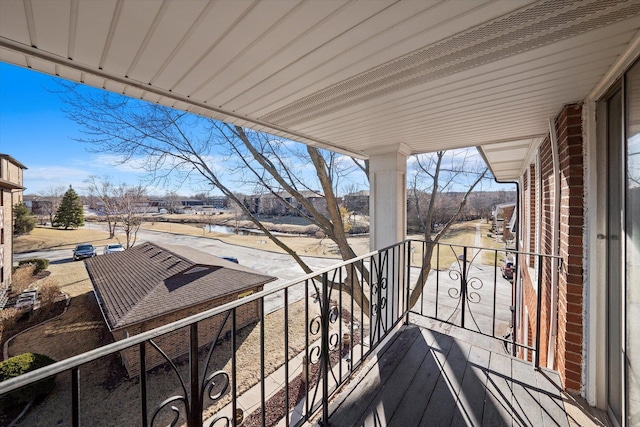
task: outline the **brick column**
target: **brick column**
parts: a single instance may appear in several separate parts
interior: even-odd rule
[[[580,391],[582,383],[583,341],[583,287],[584,279],[583,264],[584,188],[582,114],[582,104],[566,105],[555,122],[558,135],[558,149],[560,164],[560,180],[559,184],[561,193],[560,216],[559,253],[562,259],[563,267],[559,275],[558,294],[558,332],[556,352],[556,365],[566,388],[575,391]]]

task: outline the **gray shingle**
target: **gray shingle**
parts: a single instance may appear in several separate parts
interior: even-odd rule
[[[253,270],[195,249],[181,246],[162,246],[152,243],[145,243],[122,252],[91,258],[85,261],[94,288],[102,307],[107,323],[111,330],[117,329],[180,310],[196,304],[214,300],[226,295],[239,292],[260,286],[277,279],[272,276],[263,275]]]

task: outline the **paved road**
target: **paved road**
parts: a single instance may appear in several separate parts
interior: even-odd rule
[[[138,234],[137,244],[147,241],[161,244],[189,246],[217,256],[232,256],[237,258],[241,264],[267,275],[278,277],[278,280],[266,285],[264,289],[272,289],[280,284],[296,279],[304,275],[303,271],[289,255],[265,251],[257,249],[233,245],[214,239],[196,236],[182,235],[153,231],[141,230]],[[14,254],[14,262],[29,258],[42,258],[49,259],[51,263],[59,263],[72,262],[72,249],[54,249],[50,250]],[[326,268],[340,262],[338,259],[311,257],[303,257],[304,261],[314,270]],[[265,300],[265,311],[270,312],[282,306],[282,295],[278,294]],[[301,299],[305,292],[299,285],[290,291],[289,298],[291,302]],[[102,247],[97,248],[100,255]]]

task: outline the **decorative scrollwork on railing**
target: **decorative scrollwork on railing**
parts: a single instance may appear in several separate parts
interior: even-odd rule
[[[371,289],[372,287],[372,292],[375,296],[378,292],[382,292],[383,290],[387,289],[387,278],[380,275],[377,282],[372,284]]]
[[[339,322],[340,318],[340,310],[337,305],[333,305],[329,310],[328,314],[329,326],[331,329],[331,325],[334,325]],[[334,351],[338,349],[340,340],[339,333],[336,331],[329,335],[329,351]]]
[[[459,286],[455,287],[451,287],[447,290],[447,294],[448,294],[450,298],[458,300],[461,298],[462,294],[461,288]],[[458,282],[460,281],[462,276],[460,271],[456,270],[449,270],[448,275],[451,280]]]
[[[231,427],[232,424],[230,418],[227,416],[219,416],[212,420],[208,425],[208,427]],[[219,424],[219,422],[224,422],[224,424]]]
[[[151,420],[151,426],[153,427],[156,418],[160,413],[164,409],[171,403],[179,401],[183,403],[185,412],[188,412],[189,404],[187,389],[183,379],[180,374],[176,366],[169,356],[152,340],[148,341],[162,356],[167,361],[178,378],[184,395],[173,396],[165,400],[158,405],[153,413]],[[174,420],[168,425],[172,427],[176,425],[180,416],[180,410],[175,406],[171,406],[170,410],[174,412]]]
[[[208,376],[203,384],[207,391],[207,396],[214,402],[218,400],[225,394],[228,389],[230,384],[230,380],[229,375],[224,371],[220,370],[215,372]],[[223,382],[221,383],[215,381],[216,377],[220,377]],[[214,394],[213,393],[217,386],[221,389]]]
[[[168,405],[172,405],[168,408],[173,412],[173,419],[168,425],[168,427],[172,427],[176,426],[179,420],[180,416],[180,410],[175,406],[170,404],[177,402],[181,402],[185,408],[185,412],[188,405],[188,400],[183,396],[174,396],[167,399],[160,403],[153,413],[151,419],[151,426],[153,426],[157,417]]]
[[[232,422],[229,416],[219,416],[212,420],[208,425],[208,427],[231,427]],[[244,411],[237,407],[235,415],[235,423],[232,425],[241,425],[244,420]],[[220,421],[224,422],[224,425],[217,425]]]
[[[461,272],[458,270],[449,270],[448,274],[450,279],[454,280],[455,281],[459,281],[461,277]]]
[[[310,320],[309,327],[309,333],[313,336],[319,335],[321,331],[322,324],[322,320],[321,315],[316,316]]]
[[[320,314],[310,320],[309,327],[309,332],[310,336],[314,337],[320,335],[322,327],[322,318]],[[309,349],[309,362],[314,365],[318,363],[321,359],[321,349],[319,345],[315,345]]]
[[[340,314],[340,311],[337,306],[336,307],[335,305],[330,308],[329,313],[329,320],[330,324],[335,324],[339,318]]]
[[[475,290],[467,293],[467,301],[470,303],[477,304],[481,302],[482,298],[479,292],[474,292],[483,289],[484,284],[482,280],[476,277],[473,277],[469,279],[468,278],[467,283],[468,288]]]
[[[339,348],[340,340],[339,334],[340,333],[336,332],[329,336],[329,351],[334,351],[338,349]]]
[[[387,302],[387,298],[385,297],[380,297],[377,303],[372,304],[372,307],[371,312],[373,316],[380,314],[380,312],[386,308]]]
[[[460,289],[457,287],[452,287],[447,290],[447,294],[453,299],[460,299],[461,295]]]
[[[205,402],[205,395],[213,402],[219,401],[227,392],[231,383],[229,374],[221,369],[207,375],[207,371],[211,361],[213,352],[224,327],[230,317],[231,311],[229,311],[219,327],[215,336],[210,345],[197,395],[189,395],[184,381],[174,362],[152,339],[148,341],[168,363],[178,379],[184,395],[173,396],[163,401],[155,410],[151,418],[151,426],[153,427],[162,413],[166,413],[167,408],[173,412],[173,420],[167,425],[172,427],[178,424],[183,410],[188,422],[202,416],[201,412]],[[231,425],[231,420],[225,416],[220,416],[210,422],[208,427],[219,426],[222,421],[226,427]],[[190,337],[197,337],[197,329],[197,325],[191,325]],[[196,338],[190,338],[190,345],[197,346]],[[181,401],[183,409],[173,404]],[[190,360],[189,363],[198,363],[198,359]],[[199,405],[193,404],[199,401]]]
[[[381,272],[379,272],[377,282],[372,284],[371,288],[372,294],[377,297],[372,301],[371,313],[374,316],[380,315],[381,311],[385,309],[387,304],[387,297],[382,292],[387,289],[387,278],[383,276]]]
[[[317,345],[309,349],[309,362],[314,365],[316,365],[321,359],[321,349],[319,345]]]

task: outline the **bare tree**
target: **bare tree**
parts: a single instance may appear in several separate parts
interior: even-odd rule
[[[422,261],[422,268],[416,284],[410,295],[410,306],[415,305],[419,298],[427,281],[431,266],[433,251],[436,245],[456,220],[466,205],[469,195],[487,176],[489,172],[487,166],[472,162],[470,150],[462,152],[441,151],[424,155],[415,156],[415,167],[413,176],[410,182],[410,193],[414,196],[410,200],[414,205],[418,217],[423,229],[423,238],[427,242]],[[465,188],[455,209],[447,214],[448,218],[439,215],[438,208],[439,194],[459,188]],[[436,232],[433,226],[437,221],[441,221],[442,227]],[[419,194],[427,197],[418,197]]]
[[[111,178],[106,176],[102,178],[92,176],[87,180],[89,196],[95,200],[94,209],[106,219],[110,239],[115,238],[117,229],[121,229],[125,236],[127,248],[134,246],[141,223],[143,215],[149,211],[149,200],[145,187],[141,185],[131,187],[124,183],[114,184]]]
[[[53,219],[60,205],[63,195],[67,189],[65,186],[50,186],[45,189],[39,193],[40,198],[43,203],[41,203],[41,209],[44,214],[48,216],[49,222],[51,224],[53,223]]]
[[[177,193],[172,191],[167,193],[164,198],[165,205],[169,213],[173,214],[177,212],[182,206],[182,199]]]
[[[67,115],[83,127],[85,136],[81,141],[92,144],[95,150],[120,155],[122,164],[136,158],[155,182],[171,178],[185,181],[189,179],[217,188],[241,209],[247,217],[270,239],[293,258],[307,274],[311,269],[295,251],[274,235],[263,225],[253,210],[232,190],[227,182],[228,166],[232,157],[239,162],[237,169],[245,172],[243,185],[255,185],[272,194],[287,206],[319,227],[338,247],[342,258],[346,260],[357,256],[348,244],[342,218],[335,195],[333,178],[339,175],[339,158],[331,153],[312,147],[306,147],[306,165],[313,165],[315,182],[309,184],[290,165],[302,151],[290,152],[291,143],[263,134],[161,106],[137,101],[106,93],[86,92],[69,83],[62,96]],[[349,276],[341,288],[353,295],[365,295],[358,280]],[[305,191],[313,191],[323,196],[326,202],[326,214],[305,196]],[[369,312],[369,302],[365,299],[362,305],[363,312]],[[215,161],[224,150],[227,154],[223,162]],[[361,276],[366,279],[370,275],[365,271],[361,271]],[[290,194],[293,199],[282,197],[283,192]]]
[[[87,179],[88,191],[90,197],[96,200],[94,208],[100,215],[104,217],[108,225],[109,237],[111,239],[115,237],[119,208],[117,198],[117,187],[113,182],[110,177],[99,178],[95,176],[92,176]]]
[[[125,183],[117,187],[115,200],[117,201],[118,208],[117,219],[118,227],[122,230],[125,235],[127,249],[135,245],[137,238],[137,234],[141,226],[144,214],[148,213],[149,205],[145,187],[140,185],[133,187],[128,187]]]

